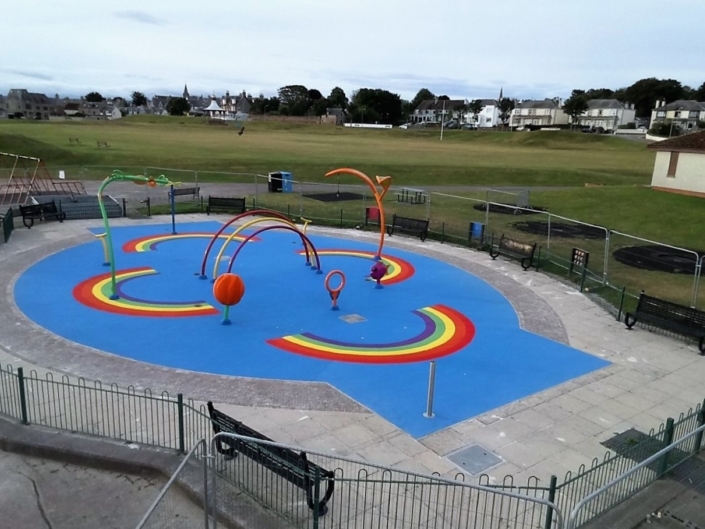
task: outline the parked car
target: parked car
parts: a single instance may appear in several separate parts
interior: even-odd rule
[[[408,129],[411,125],[412,124],[406,123],[399,126],[399,129]]]

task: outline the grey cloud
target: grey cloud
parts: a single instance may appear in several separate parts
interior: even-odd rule
[[[10,70],[10,72],[21,76],[44,81],[49,81],[53,80],[53,77],[49,75],[35,72],[19,70]]]
[[[116,17],[134,21],[154,25],[163,25],[165,22],[143,11],[133,10],[125,10],[123,11],[119,11],[115,13]]]

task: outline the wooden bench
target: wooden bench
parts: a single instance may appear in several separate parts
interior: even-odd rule
[[[323,468],[309,461],[305,452],[296,452],[290,449],[231,437],[218,437],[216,444],[216,450],[227,458],[233,458],[240,454],[261,465],[306,492],[306,499],[308,507],[312,510],[318,509],[318,515],[324,515],[327,511],[327,504],[331,498],[334,491],[335,479],[334,472]],[[270,442],[274,441],[222,412],[215,409],[211,401],[207,405],[214,433],[230,433]],[[315,498],[315,486],[317,473],[319,480],[321,492],[325,482],[325,491],[322,498]]]
[[[391,237],[397,229],[401,232],[411,233],[420,237],[421,241],[425,241],[428,234],[429,221],[418,219],[398,216],[394,213],[391,225],[387,226],[387,232]]]
[[[647,295],[642,291],[635,312],[629,312],[625,314],[624,322],[628,329],[632,328],[639,320],[673,332],[698,339],[699,355],[705,355],[705,312]]]
[[[173,195],[174,199],[179,196],[191,196],[192,200],[197,200],[199,196],[200,192],[200,187],[188,187],[184,188],[180,187],[175,187],[173,190],[168,192],[168,197],[170,201]]]
[[[109,146],[107,142],[105,141],[96,141],[97,145],[100,149],[102,147],[109,148]]]
[[[491,244],[489,253],[493,260],[497,258],[500,254],[520,260],[522,268],[526,271],[531,267],[536,248],[536,243],[533,244],[520,242],[507,237],[503,234],[498,245]]]
[[[223,212],[242,213],[246,212],[246,198],[217,197],[209,196],[206,211],[207,214],[220,211]]]
[[[72,144],[80,144],[80,140],[79,138],[75,138],[69,137],[69,143]]]
[[[44,221],[44,220],[55,219],[62,223],[66,218],[66,213],[59,211],[54,200],[50,202],[26,206],[21,205],[19,206],[23,221],[23,223],[29,230],[33,225],[35,220]]]

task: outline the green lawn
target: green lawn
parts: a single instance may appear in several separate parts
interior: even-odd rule
[[[648,184],[654,156],[641,144],[607,136],[562,132],[515,133],[505,132],[447,131],[441,143],[437,131],[347,129],[329,126],[247,123],[245,135],[237,136],[237,126],[209,125],[202,119],[142,116],[115,121],[43,122],[4,120],[0,125],[0,150],[42,158],[47,165],[152,166],[214,171],[266,173],[275,170],[290,170],[298,181],[319,181],[328,170],[345,166],[353,167],[372,175],[392,175],[396,184],[405,185],[458,184],[495,186],[520,185],[582,186],[587,183],[615,185]],[[228,180],[224,175],[211,174],[207,178],[213,181]],[[108,141],[109,148],[97,148],[96,141]],[[80,139],[81,145],[69,144],[68,137]]]

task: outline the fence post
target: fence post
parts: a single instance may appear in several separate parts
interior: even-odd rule
[[[343,210],[341,207],[340,214],[340,227],[342,230],[343,226]]]
[[[620,300],[619,309],[617,317],[617,321],[620,321],[622,316],[624,300],[625,299],[626,287],[623,287]]]
[[[610,232],[606,229],[605,248],[604,256],[603,271],[603,284],[607,284],[608,282],[607,278],[608,274],[609,257],[610,245]]]
[[[436,365],[435,361],[430,361],[429,380],[427,400],[427,408],[423,415],[427,418],[434,418],[433,409],[433,405],[435,385],[435,377]]]
[[[587,269],[584,265],[583,267],[581,276],[580,287],[580,291],[581,293],[584,291],[584,287],[586,276]]]
[[[664,432],[664,442],[663,449],[671,445],[673,441],[674,431],[674,418],[668,418],[666,424]],[[667,470],[668,457],[669,453],[665,453],[659,463],[659,467],[658,476],[662,476]]]
[[[538,272],[540,268],[541,258],[541,252],[542,248],[539,246],[536,264],[536,271]]]
[[[696,429],[704,425],[705,425],[705,399],[702,404],[701,408],[698,413],[697,420],[697,424]],[[697,454],[700,450],[702,446],[703,436],[703,432],[701,431],[696,434],[695,438],[694,447],[694,454]]]
[[[314,489],[313,500],[314,504],[313,509],[313,529],[319,529],[320,507],[320,481],[321,483],[320,467],[316,466],[314,476]]]
[[[22,367],[18,367],[17,371],[19,388],[19,392],[21,413],[21,422],[24,424],[29,424],[27,410],[27,406],[25,389],[23,369]]]
[[[127,213],[126,198],[123,197],[122,199],[123,213],[123,217],[125,218],[127,217]]]
[[[557,486],[557,477],[553,474],[550,479],[548,498],[548,502],[554,503]],[[553,517],[553,508],[548,505],[547,509],[545,522],[544,529],[551,529]]]
[[[185,444],[184,421],[183,394],[178,392],[177,397],[178,423],[179,450],[180,453],[185,454]]]
[[[552,214],[548,213],[548,219],[547,224],[548,222],[547,231],[547,249],[550,250],[550,241],[551,221],[551,215]]]
[[[441,242],[442,243],[444,243],[445,237],[445,222],[442,222]]]

